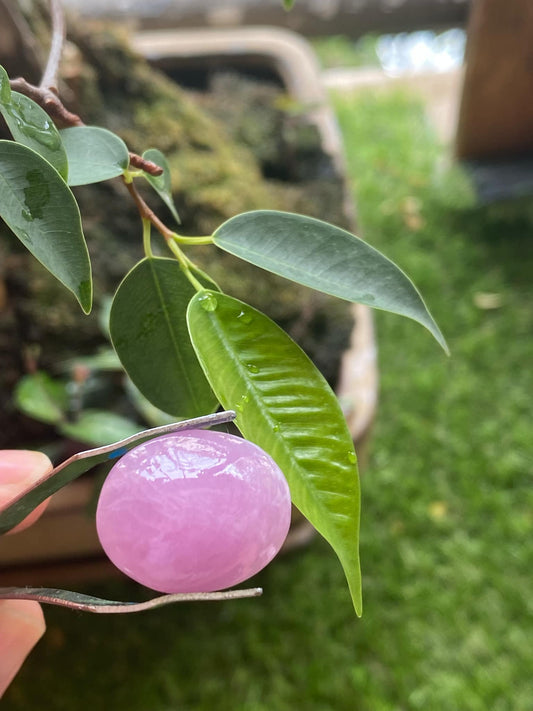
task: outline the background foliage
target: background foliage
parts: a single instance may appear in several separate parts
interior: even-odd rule
[[[453,358],[435,358],[435,346],[422,328],[403,319],[378,313],[381,378],[380,402],[369,468],[363,477],[362,561],[364,566],[365,616],[356,622],[339,565],[320,538],[302,553],[277,560],[254,581],[266,588],[263,599],[204,606],[177,607],[134,618],[105,620],[49,609],[47,635],[6,697],[5,708],[14,711],[35,709],[44,702],[51,711],[103,705],[134,711],[175,709],[186,711],[290,711],[298,707],[316,711],[391,711],[399,709],[530,711],[533,619],[529,593],[533,566],[530,423],[532,419],[532,326],[533,212],[531,202],[475,209],[466,178],[457,170],[450,171],[418,105],[401,95],[374,97],[368,94],[357,101],[338,99],[337,107],[344,130],[350,171],[365,237],[396,259],[420,285],[449,340]],[[133,594],[129,583],[99,587],[98,592],[122,597]],[[72,655],[79,648],[79,663]]]

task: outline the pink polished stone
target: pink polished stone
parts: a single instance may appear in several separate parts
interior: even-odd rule
[[[206,430],[191,430],[156,438],[129,451],[115,464],[104,483],[98,503],[96,520],[99,539],[107,555],[118,568],[136,581],[161,592],[210,592],[233,586],[252,576],[269,563],[279,550],[288,532],[291,512],[289,488],[282,472],[269,455],[252,443],[232,435]]]

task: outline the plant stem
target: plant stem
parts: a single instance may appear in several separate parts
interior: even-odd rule
[[[206,289],[201,283],[191,272],[191,266],[192,264],[188,257],[184,254],[175,242],[168,240],[167,245],[176,257],[179,262],[183,272],[196,290],[197,291],[202,291]]]
[[[174,233],[173,237],[174,241],[180,244],[189,245],[206,245],[213,244],[213,238],[211,235],[203,236],[185,236]]]
[[[132,196],[140,214],[143,220],[148,220],[162,235],[168,243],[174,239],[175,233],[166,226],[146,203],[139,193],[132,179],[124,175],[123,180],[128,190]]]
[[[151,221],[145,218],[142,218],[143,230],[143,245],[146,257],[151,258],[154,256],[151,247],[151,240],[150,242],[151,234]]]
[[[52,91],[57,94],[57,80],[59,65],[65,38],[65,26],[64,15],[61,0],[50,0],[50,10],[52,26],[52,32],[50,49],[46,67],[42,76],[39,88]]]

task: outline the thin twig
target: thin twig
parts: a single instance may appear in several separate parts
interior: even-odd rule
[[[10,80],[11,89],[25,95],[34,101],[45,110],[59,128],[64,128],[85,125],[81,118],[76,114],[67,110],[59,98],[52,90],[45,88],[32,85],[23,78],[17,78]],[[154,162],[146,160],[137,154],[130,152],[130,164],[134,167],[143,170],[153,176],[158,176],[163,173],[163,169]]]
[[[161,233],[166,240],[171,240],[175,233],[164,224],[142,198],[133,182],[129,182],[125,180],[126,187],[132,196],[142,218],[150,221],[153,226]]]
[[[59,65],[66,33],[64,15],[61,0],[50,0],[50,11],[52,28],[51,43],[46,67],[42,76],[40,84],[40,88],[49,90],[57,94],[58,76]]]
[[[23,78],[17,78],[10,80],[11,89],[25,95],[34,101],[45,110],[59,128],[63,128],[75,126],[83,126],[83,122],[79,116],[67,110],[55,93],[49,89],[38,87],[31,84]]]
[[[142,170],[148,173],[153,176],[158,176],[163,174],[164,170],[154,162],[150,161],[139,155],[131,152],[129,153],[130,161],[130,165],[134,167]]]

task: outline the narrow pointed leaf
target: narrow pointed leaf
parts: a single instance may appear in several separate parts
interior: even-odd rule
[[[55,169],[37,153],[28,147],[15,142],[1,140],[0,145],[0,216],[32,254],[61,282],[74,293],[85,313],[90,313],[92,301],[92,283],[89,256],[82,229],[79,209],[72,193]]]
[[[25,376],[17,383],[14,396],[16,406],[25,414],[35,419],[52,424],[57,424],[64,419],[68,408],[68,397],[65,385],[61,382],[55,381],[46,372],[37,372]]]
[[[360,502],[359,480],[353,444],[337,399],[324,378],[305,354],[278,326],[262,313],[235,299],[219,293],[207,291],[196,295],[190,303],[187,316],[191,338],[199,359],[216,394],[222,404],[237,411],[236,423],[243,435],[269,453],[282,469],[289,483],[293,502],[333,547],[343,565],[357,614],[361,614],[361,584],[358,547]]]
[[[181,223],[172,195],[171,175],[167,161],[163,153],[156,149],[149,149],[144,152],[142,157],[154,163],[163,169],[163,174],[159,176],[152,176],[146,172],[142,174],[159,195],[170,211],[177,223]]]
[[[217,401],[200,367],[189,337],[186,321],[187,306],[195,291],[175,259],[147,258],[137,264],[127,275],[117,290],[110,313],[110,331],[113,344],[123,366],[133,382],[147,399],[160,410],[178,417],[190,417],[211,412],[216,407]]]
[[[17,92],[11,92],[9,99],[0,101],[0,111],[15,141],[23,144],[36,151],[56,169],[63,179],[67,181],[68,171],[67,156],[58,131],[48,114],[33,100]]]
[[[134,435],[141,430],[141,425],[113,412],[94,410],[83,411],[75,422],[65,422],[61,424],[60,429],[61,433],[75,440],[94,446],[102,446]]]
[[[77,126],[61,130],[60,134],[66,151],[69,166],[68,179],[69,185],[74,186],[95,183],[119,176],[129,167],[129,152],[124,142],[115,134],[103,128],[87,126]]]
[[[408,317],[420,323],[428,329],[447,353],[448,351],[445,341],[416,287],[402,270],[377,250],[349,232],[317,219],[289,213],[265,210],[243,213],[223,223],[213,234],[215,244],[226,251],[262,268],[296,282],[337,297]]]

